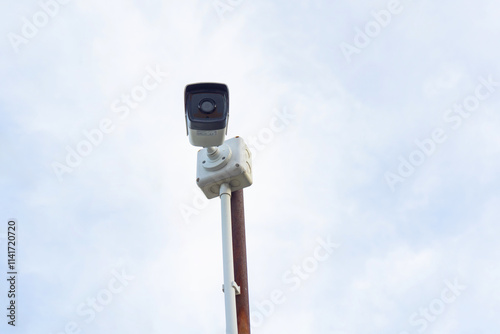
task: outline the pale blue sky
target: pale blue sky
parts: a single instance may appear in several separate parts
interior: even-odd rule
[[[219,199],[205,201],[195,183],[196,151],[186,137],[183,110],[184,85],[205,80],[228,84],[231,102],[228,137],[240,135],[250,143],[254,152],[254,185],[245,191],[252,333],[389,334],[437,333],[442,334],[495,333],[499,332],[500,184],[500,64],[500,5],[494,1],[381,1],[329,2],[321,0],[287,1],[87,1],[26,0],[0,4],[0,159],[0,239],[9,217],[19,220],[19,288],[17,329],[10,328],[3,313],[0,332],[48,334],[71,333],[225,333]],[[68,151],[89,149],[87,155],[67,166]],[[427,145],[428,155],[415,142],[427,143],[437,130],[442,140]],[[7,284],[0,280],[0,303],[5,311]],[[96,144],[86,147],[86,133],[91,133]],[[221,17],[213,4],[229,9]],[[340,247],[321,248],[329,240]],[[454,104],[467,104],[459,114]],[[356,36],[366,29],[371,37]],[[357,51],[346,56],[345,47]],[[125,102],[129,95],[141,100]]]

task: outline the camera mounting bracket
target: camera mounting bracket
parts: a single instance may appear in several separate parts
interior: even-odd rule
[[[218,152],[212,147],[202,149],[198,151],[197,162],[197,184],[208,199],[218,197],[221,184],[228,183],[232,191],[234,191],[245,188],[252,184],[252,170],[251,153],[243,139],[239,137],[235,137],[227,140],[218,148]],[[209,157],[212,156],[212,161]]]
[[[203,168],[209,171],[212,171],[220,169],[226,165],[231,158],[232,152],[228,144],[224,144],[218,147],[210,147],[205,150],[202,150],[201,155],[201,159],[204,159],[201,161]]]

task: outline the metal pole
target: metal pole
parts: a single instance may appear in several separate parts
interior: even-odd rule
[[[238,325],[238,334],[250,334],[250,322],[249,303],[248,284],[247,265],[246,244],[245,229],[244,206],[243,189],[232,192],[231,201],[232,237],[233,245],[233,256],[236,283],[240,286],[240,294],[236,296],[237,321]]]
[[[234,276],[233,251],[232,242],[231,213],[231,189],[229,184],[221,184],[220,191],[221,205],[222,227],[223,257],[224,283],[225,310],[226,324],[226,334],[238,334],[237,327],[236,300],[235,298],[236,294],[236,286]]]

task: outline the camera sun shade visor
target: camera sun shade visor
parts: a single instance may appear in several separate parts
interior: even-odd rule
[[[226,128],[228,120],[229,106],[229,95],[228,88],[225,84],[213,83],[198,83],[185,86],[185,111],[187,128],[195,130],[217,130]]]

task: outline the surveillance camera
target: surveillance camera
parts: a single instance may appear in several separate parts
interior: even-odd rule
[[[186,124],[190,143],[195,146],[208,147],[219,146],[223,144],[227,132],[227,128],[229,113],[229,93],[226,85],[218,83],[197,83],[186,86],[184,95]]]

